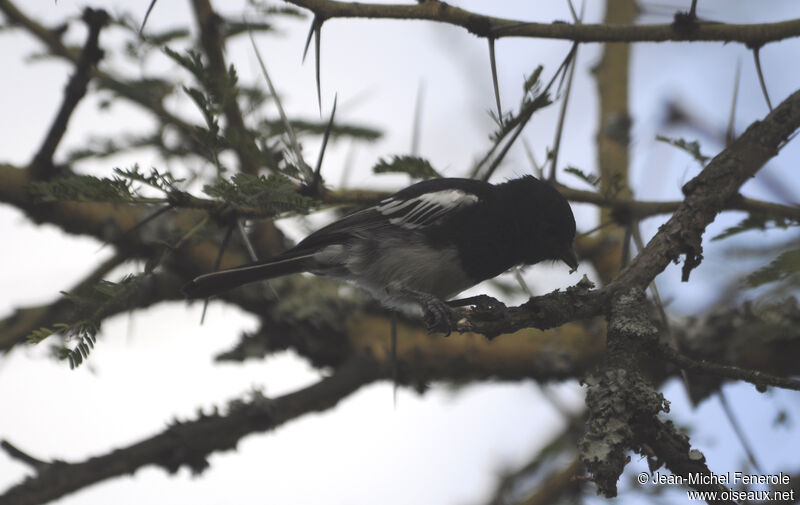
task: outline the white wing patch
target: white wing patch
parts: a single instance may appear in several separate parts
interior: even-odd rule
[[[415,229],[431,225],[454,210],[459,208],[477,203],[479,199],[476,195],[467,193],[463,191],[450,189],[423,194],[407,200],[400,200],[389,198],[382,201],[377,205],[376,210],[388,218],[390,223],[399,226],[410,229]]]

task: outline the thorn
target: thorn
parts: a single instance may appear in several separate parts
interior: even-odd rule
[[[235,225],[232,223],[227,229],[219,248],[218,254],[213,267],[213,272],[218,272],[223,256],[233,232]],[[201,326],[204,322],[209,302],[209,298],[205,298],[200,322]]]
[[[315,28],[317,24],[317,17],[315,16],[312,22],[308,33],[303,52],[301,63],[304,63],[310,44],[312,35],[315,31]]]
[[[313,191],[318,192],[320,188],[318,187],[321,183],[321,171],[322,163],[327,144],[332,130],[337,105],[338,93],[335,95],[331,114],[324,133],[321,148],[315,168],[311,188]]]
[[[245,245],[245,247],[252,262],[256,262],[259,259],[251,242],[247,234],[242,220],[236,219],[236,225],[240,235]],[[276,300],[279,297],[278,293],[269,281],[268,279],[262,282],[265,282],[272,292]]]
[[[754,57],[757,73],[763,94],[766,100],[770,113],[773,109],[768,93],[765,82],[761,66],[760,57],[760,47],[753,48]]]
[[[315,35],[315,53],[316,59],[315,63],[316,79],[319,112],[321,118],[321,85],[320,70],[321,52],[320,45],[322,21],[320,21],[316,24]]]
[[[146,23],[153,8],[157,0],[151,0],[151,1],[146,12],[139,30],[139,35],[141,36]]]
[[[734,125],[735,121],[735,115],[738,99],[741,69],[741,60],[737,60],[737,64],[735,78],[733,94],[729,118],[725,136],[725,145],[728,146],[733,142],[735,135]]]
[[[578,24],[580,23],[580,19],[578,15],[575,10],[572,0],[567,0],[568,6],[570,10],[573,20],[574,23]]]
[[[503,120],[500,98],[496,63],[495,48],[495,38],[490,36],[488,39],[490,63],[494,91],[498,116],[498,124],[502,126]]]

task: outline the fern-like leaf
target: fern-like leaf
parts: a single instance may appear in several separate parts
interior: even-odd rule
[[[422,179],[441,178],[441,176],[432,166],[428,161],[420,157],[405,155],[394,155],[389,161],[382,159],[373,167],[373,172],[377,174],[382,173],[404,173],[409,175],[415,179]]]

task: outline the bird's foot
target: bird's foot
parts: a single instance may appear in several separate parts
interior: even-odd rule
[[[450,335],[457,319],[456,315],[448,304],[434,295],[427,293],[410,289],[400,286],[391,286],[386,290],[391,296],[401,298],[406,302],[414,304],[418,306],[422,309],[424,322],[428,333],[445,333],[445,337]]]
[[[505,304],[494,298],[487,295],[478,295],[476,296],[455,300],[452,300],[446,303],[451,307],[462,307],[471,306],[475,307],[469,312],[469,317],[475,320],[484,321],[502,321],[505,323],[511,323],[511,317]]]
[[[423,320],[429,333],[445,333],[445,337],[450,336],[455,319],[455,315],[449,305],[435,296],[429,295],[419,301],[424,313]]]

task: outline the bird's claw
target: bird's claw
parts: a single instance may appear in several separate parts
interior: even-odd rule
[[[422,305],[424,313],[423,319],[429,334],[438,333],[445,333],[445,337],[449,336],[452,331],[453,322],[455,318],[452,309],[443,301],[433,297],[426,300]]]
[[[484,321],[491,322],[502,321],[506,324],[511,323],[511,317],[505,304],[494,298],[487,295],[478,295],[473,297],[451,301],[447,304],[452,307],[459,307],[472,306],[473,308],[469,313],[469,318],[476,321]]]

